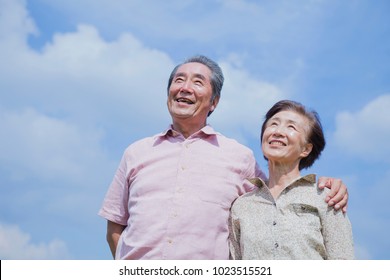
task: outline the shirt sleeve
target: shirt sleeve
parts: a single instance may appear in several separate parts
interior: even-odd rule
[[[103,204],[98,214],[102,217],[113,222],[123,225],[127,225],[127,221],[129,216],[128,210],[129,188],[129,183],[127,177],[128,172],[127,155],[126,150],[123,155],[118,168],[111,183],[104,199]]]
[[[232,207],[229,219],[229,243],[230,257],[228,258],[235,260],[241,260],[242,258],[241,250],[240,245],[240,224],[239,219],[235,216],[235,212],[233,208],[234,207]]]
[[[326,211],[322,218],[322,231],[324,242],[328,257],[328,259],[354,259],[354,251],[353,244],[352,227],[349,219],[347,215],[340,210],[336,211],[331,207],[327,207]]]

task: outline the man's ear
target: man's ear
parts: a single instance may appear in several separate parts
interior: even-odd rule
[[[211,104],[210,113],[214,111],[217,106],[219,102],[219,97],[215,97],[212,101]]]

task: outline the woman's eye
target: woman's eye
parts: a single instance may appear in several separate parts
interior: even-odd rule
[[[288,128],[295,130],[296,130],[296,127],[292,125],[289,125]]]

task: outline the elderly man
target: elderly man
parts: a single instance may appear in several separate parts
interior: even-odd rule
[[[234,199],[247,192],[253,190],[254,186],[244,182],[246,178],[258,177],[265,178],[264,174],[258,169],[252,150],[220,134],[207,124],[207,117],[217,108],[224,79],[223,74],[217,63],[204,56],[194,56],[174,68],[169,78],[167,103],[169,112],[172,118],[172,123],[168,129],[161,133],[135,142],[126,149],[100,210],[99,215],[107,219],[107,239],[113,256],[117,259],[229,259],[228,232],[228,220],[230,208]],[[347,190],[340,180],[322,177],[319,184],[331,186],[331,196],[337,193],[328,203],[338,209],[346,206],[347,198]]]

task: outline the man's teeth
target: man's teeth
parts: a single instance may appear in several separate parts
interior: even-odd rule
[[[183,102],[189,104],[193,104],[193,102],[191,100],[182,98],[178,98],[177,101],[178,102]]]

